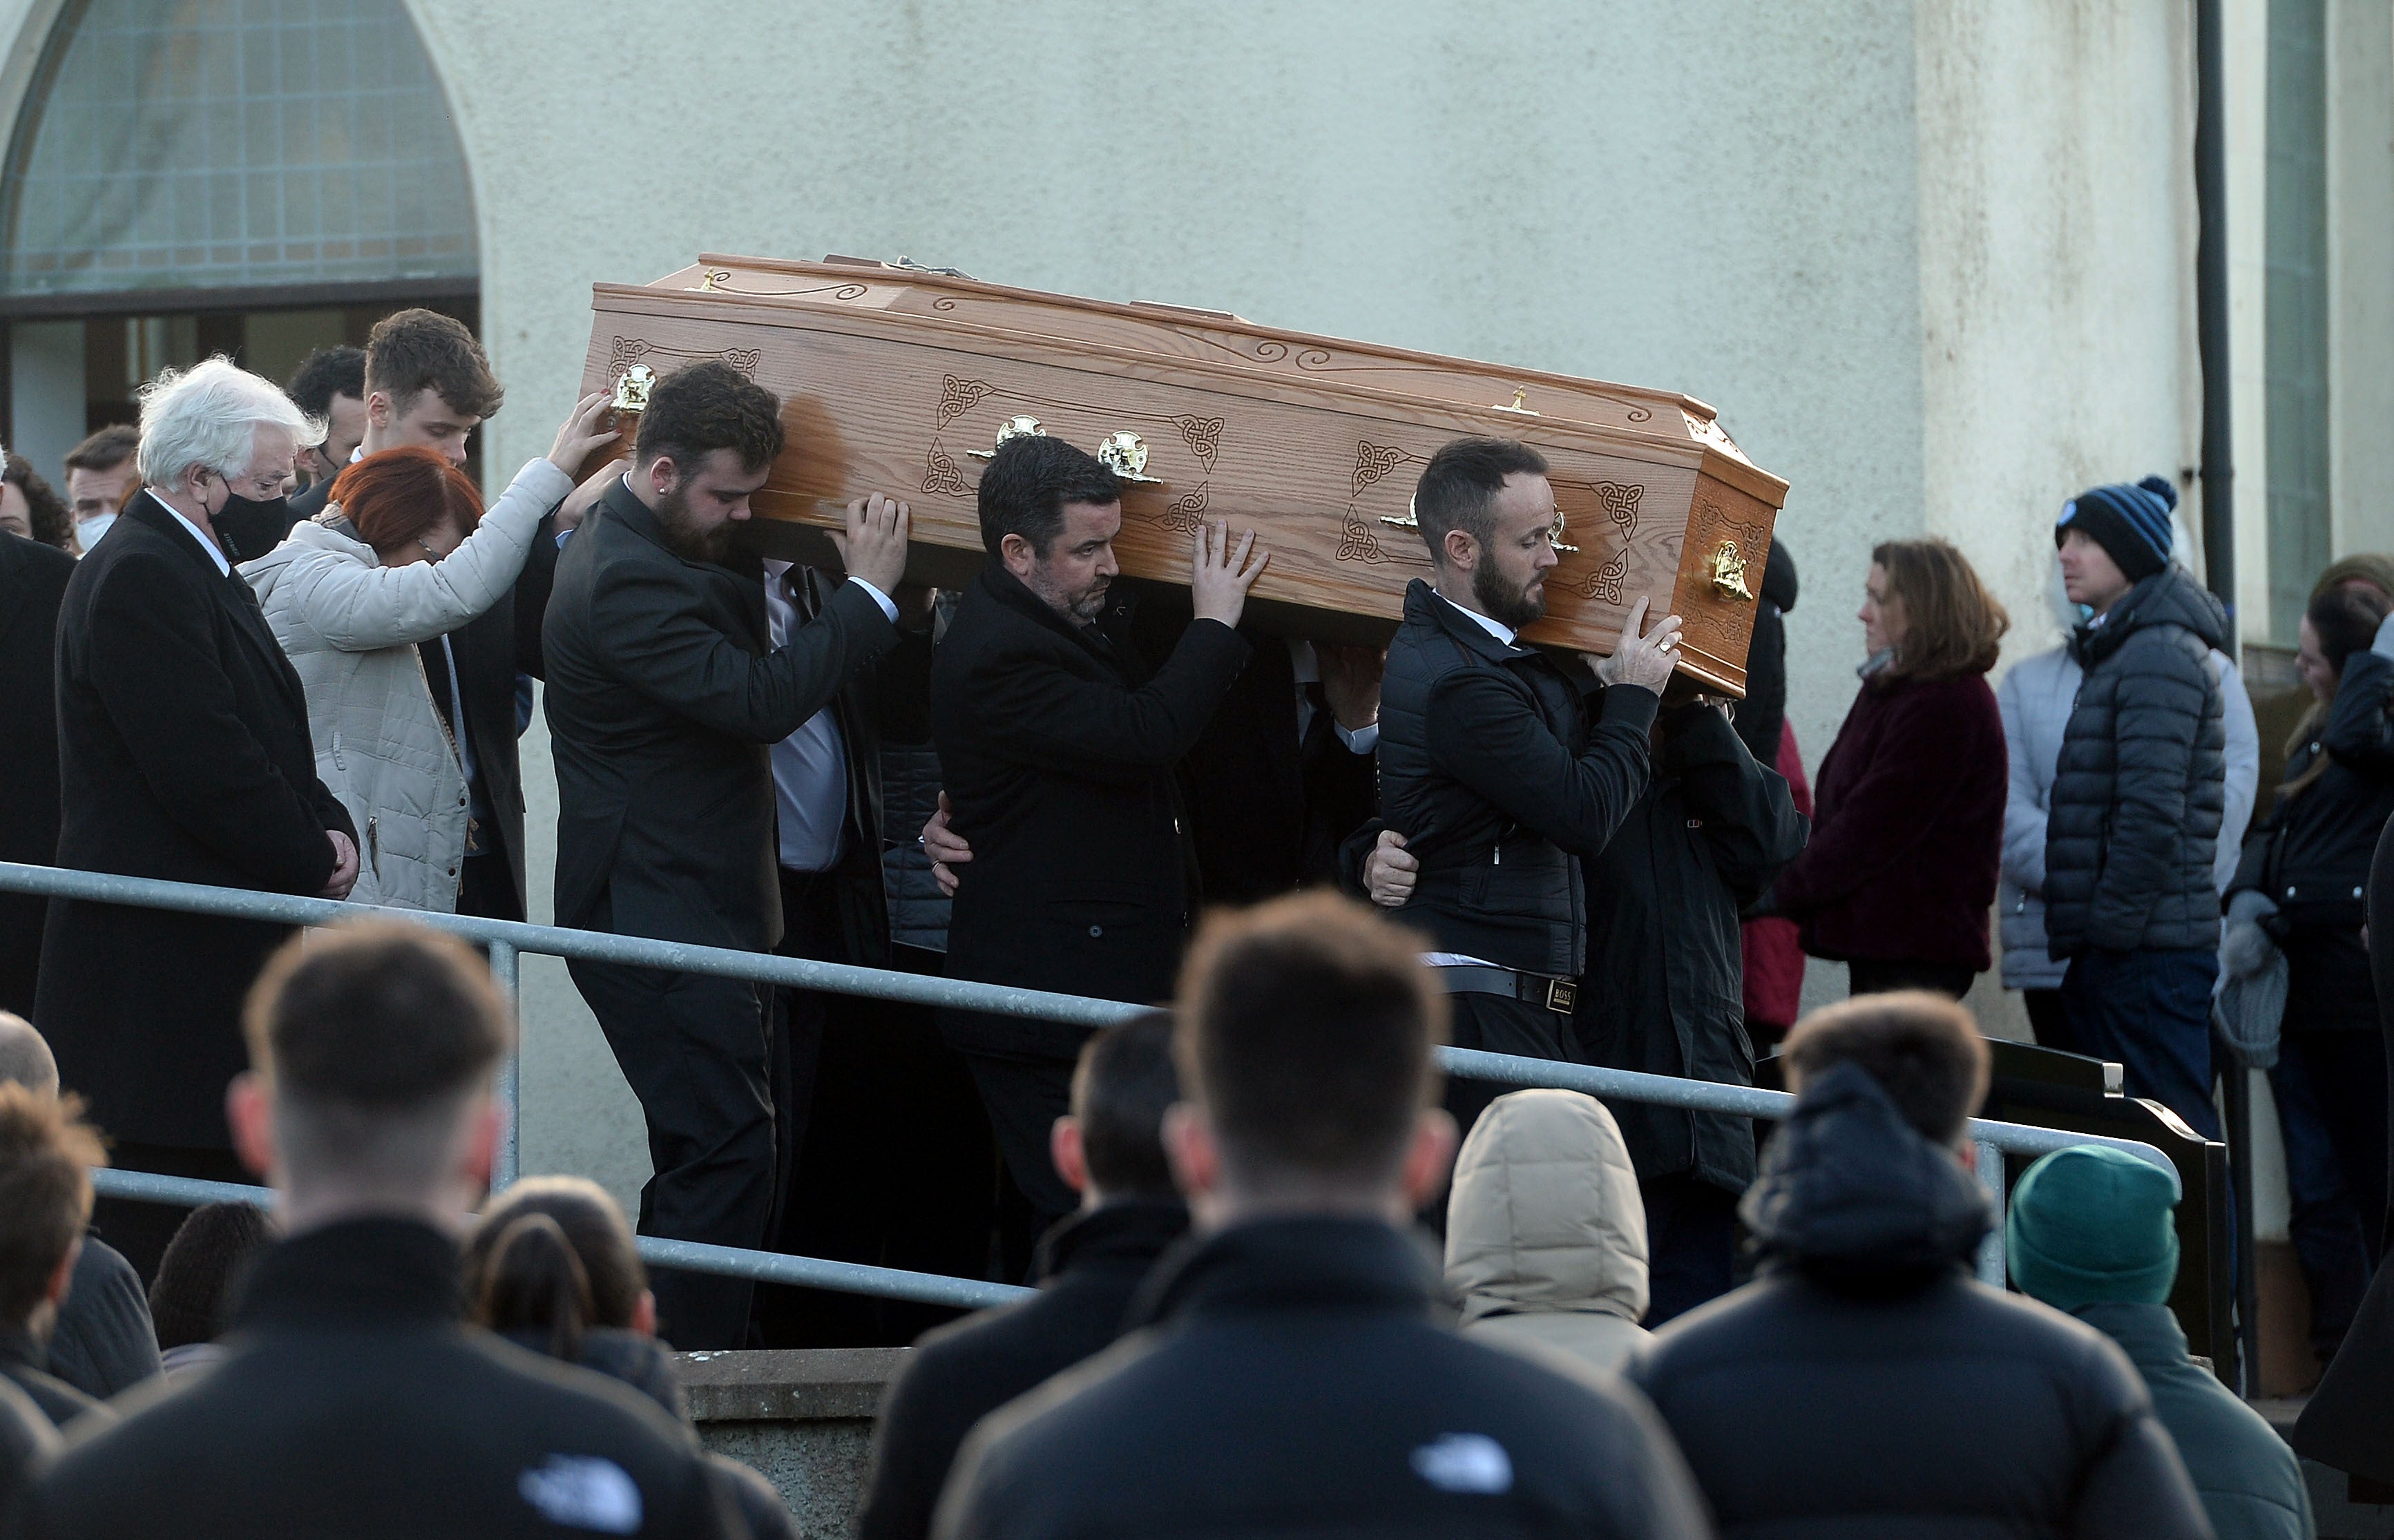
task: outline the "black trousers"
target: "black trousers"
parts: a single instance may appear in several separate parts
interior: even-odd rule
[[[192,1209],[185,1205],[102,1197],[95,1202],[91,1227],[99,1236],[126,1257],[146,1285],[153,1281],[164,1250]],[[119,1139],[112,1142],[110,1165],[116,1169],[247,1185],[262,1185],[262,1178],[248,1170],[231,1150],[188,1148]]]
[[[1944,994],[1958,1001],[1966,995],[1977,971],[1965,966],[1899,960],[1855,960],[1848,963],[1849,994],[1854,995],[1917,989]]]
[[[1567,1062],[1577,1061],[1572,1050],[1573,1017],[1539,1004],[1490,994],[1449,994],[1452,1043],[1455,1047]],[[1457,1124],[1459,1134],[1467,1138],[1479,1116],[1496,1098],[1520,1087],[1499,1082],[1450,1076],[1445,1083],[1444,1104]]]
[[[1028,1233],[1034,1238],[1078,1207],[1079,1196],[1055,1171],[1048,1149],[1054,1120],[1068,1113],[1074,1060],[1059,1058],[968,1053],[964,1056],[1008,1175],[1032,1209]],[[1011,1244],[1006,1248],[1008,1278],[1019,1281],[1029,1258]]]
[[[1651,1329],[1730,1291],[1734,1285],[1737,1195],[1685,1172],[1640,1183],[1648,1230],[1650,1260],[1650,1306],[1644,1323]]]
[[[642,1190],[638,1229],[644,1234],[747,1248],[763,1245],[772,1210],[777,1169],[774,1107],[770,1086],[767,988],[741,981],[572,961],[568,967],[644,1110],[653,1174]],[[653,1275],[661,1336],[684,1350],[737,1349],[745,1343],[754,1286],[749,1281],[664,1268]]]
[[[2070,1029],[2060,990],[2057,989],[2024,989],[2022,996],[2035,1043],[2044,1047],[2075,1053],[2075,1038]]]

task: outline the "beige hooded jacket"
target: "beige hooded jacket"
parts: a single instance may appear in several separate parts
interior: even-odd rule
[[[1464,1332],[1499,1347],[1529,1342],[1564,1350],[1608,1371],[1618,1371],[1648,1334],[1638,1324],[1649,1304],[1647,1228],[1636,1175],[1615,1120],[1598,1100],[1578,1092],[1532,1088],[1500,1097],[1480,1117],[1458,1156],[1449,1210],[1444,1277],[1461,1305]]]

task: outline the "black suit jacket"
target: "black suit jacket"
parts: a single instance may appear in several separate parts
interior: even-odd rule
[[[1249,620],[1238,629],[1255,652],[1182,763],[1181,780],[1204,898],[1207,904],[1250,904],[1306,886],[1336,883],[1341,843],[1374,816],[1378,799],[1375,758],[1346,747],[1326,707],[1316,710],[1307,731],[1299,734],[1296,671],[1286,638],[1266,634]],[[1192,618],[1187,589],[1144,583],[1129,626],[1134,645],[1148,661],[1166,657]]]
[[[506,855],[516,901],[513,912],[490,917],[522,919],[529,914],[525,857],[525,805],[518,744],[515,684],[519,673],[546,678],[541,630],[559,558],[553,510],[542,520],[518,580],[495,604],[450,636],[464,701],[467,729],[483,796],[497,825],[483,832]],[[328,501],[332,479],[324,477],[290,502],[296,520],[314,518]],[[428,678],[437,697],[446,700],[446,679],[438,663],[440,649],[435,641],[424,645]],[[263,554],[243,547],[244,558]]]
[[[686,1540],[745,1533],[726,1490],[686,1429],[637,1390],[588,1371],[544,1358],[458,1322],[456,1246],[430,1228],[401,1219],[363,1218],[307,1231],[263,1255],[245,1286],[223,1362],[196,1379],[121,1398],[119,1425],[80,1439],[39,1480],[19,1520],[29,1537],[227,1536],[470,1535],[494,1537],[613,1534]]]
[[[547,712],[560,801],[556,900],[558,924],[747,950],[770,950],[781,933],[774,793],[767,751],[831,701],[841,686],[896,644],[897,632],[872,596],[845,583],[783,649],[770,650],[759,559],[734,553],[727,565],[686,560],[668,549],[651,512],[618,480],[560,555],[545,625]]]
[[[60,550],[15,534],[0,534],[0,861],[48,865],[56,854],[59,818],[58,733],[55,703],[55,637],[61,600],[77,563]],[[46,906],[38,897],[0,894],[0,1008],[31,1016]]]
[[[1142,1003],[1168,995],[1193,908],[1192,864],[1187,853],[1176,768],[1204,730],[1252,651],[1233,630],[1210,620],[1190,624],[1169,659],[1151,678],[1128,646],[1068,623],[994,561],[964,591],[933,664],[931,727],[956,830],[974,849],[952,909],[947,969],[949,976]],[[952,1043],[973,1051],[1072,1057],[1087,1031],[1059,1024],[952,1012],[943,1018]]]
[[[302,687],[243,578],[218,573],[206,548],[147,492],[130,501],[106,540],[77,565],[60,612],[57,676],[63,812],[57,862],[70,868],[303,895],[318,893],[335,870],[328,829],[356,838],[350,816],[317,777]],[[227,1148],[223,1088],[248,1062],[237,1022],[244,996],[268,954],[291,933],[281,925],[62,901],[50,904],[33,1019],[56,1052],[64,1086],[89,1099],[93,1122],[119,1138],[194,1148]]]

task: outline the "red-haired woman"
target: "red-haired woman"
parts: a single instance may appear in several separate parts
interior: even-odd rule
[[[468,849],[470,741],[460,742],[434,701],[434,684],[418,644],[442,639],[494,605],[518,579],[544,515],[572,491],[584,456],[612,435],[593,432],[606,398],[592,395],[559,429],[549,457],[527,464],[487,514],[473,481],[436,450],[414,446],[387,450],[349,465],[336,478],[323,513],[295,527],[282,546],[241,567],[305,689],[318,773],[350,811],[359,831],[360,873],[352,902],[454,913]],[[447,699],[452,680],[438,681]]]
[[[1852,994],[1922,987],[1961,997],[1991,960],[1990,930],[2007,788],[2007,755],[2000,712],[1985,677],[1995,663],[2009,619],[1957,549],[1940,539],[1884,543],[1873,551],[1861,615],[1867,652],[1861,690],[1817,776],[1814,827],[1807,849],[1779,877],[1772,893],[1778,912],[1800,922],[1807,953],[1848,963]]]

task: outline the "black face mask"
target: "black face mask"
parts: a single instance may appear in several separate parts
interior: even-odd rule
[[[283,539],[294,520],[288,507],[288,498],[282,496],[261,501],[230,494],[224,506],[210,516],[217,534],[228,542],[231,560],[248,560],[266,554]]]

